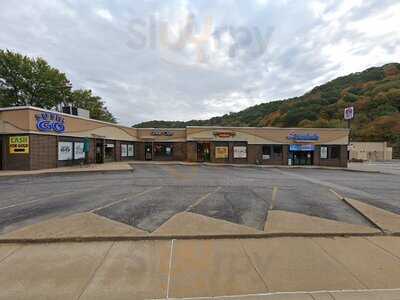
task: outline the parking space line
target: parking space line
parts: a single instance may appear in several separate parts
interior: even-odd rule
[[[278,189],[278,187],[276,186],[274,186],[272,192],[272,196],[271,200],[272,198],[271,203],[269,208],[271,211],[274,207],[276,202],[276,197]]]
[[[152,188],[139,193],[132,196],[129,196],[119,200],[113,202],[103,206],[88,211],[92,213],[109,207],[122,202],[130,200],[133,198],[135,198],[144,195],[153,191],[158,190],[162,188],[162,186],[157,187],[153,188]]]
[[[4,207],[0,207],[0,210],[3,210],[16,207],[25,205],[33,203],[44,200],[52,199],[70,195],[78,194],[82,192],[88,192],[90,191],[99,189],[99,187],[92,187],[90,188],[89,188],[71,191],[65,192],[60,193],[55,195],[51,195],[46,197],[27,201],[15,204],[9,205]]]
[[[198,205],[203,201],[213,194],[218,192],[223,187],[217,187],[215,190],[208,193],[199,198],[196,202],[190,205],[185,211],[186,212],[190,211],[192,209]]]

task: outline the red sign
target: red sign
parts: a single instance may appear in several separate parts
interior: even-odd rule
[[[228,138],[233,137],[237,134],[235,132],[225,131],[215,131],[217,132],[213,132],[213,135],[220,138]]]

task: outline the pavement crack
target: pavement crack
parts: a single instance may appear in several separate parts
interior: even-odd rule
[[[238,244],[239,243],[244,254],[247,258],[250,264],[253,268],[263,283],[265,287],[267,292],[270,290],[267,283],[266,282],[263,277],[261,273],[257,267],[253,262],[251,258],[241,240],[238,240]]]
[[[104,263],[104,262],[109,254],[111,250],[115,244],[115,242],[112,242],[112,243],[108,249],[107,250],[103,257],[94,271],[91,275],[81,292],[77,298],[77,300],[79,300],[85,292],[89,286],[95,276],[95,275],[100,268]]]
[[[354,278],[366,289],[368,289],[368,287],[359,279],[357,275],[356,275],[343,263],[335,257],[333,256],[320,245],[312,239],[310,239],[310,240],[330,258],[335,261],[335,262],[341,266]]]
[[[172,271],[173,255],[174,245],[175,239],[172,239],[171,242],[170,258],[169,262],[168,277],[167,282],[166,299],[169,299],[170,287],[171,275]]]
[[[365,240],[377,248],[384,251],[386,253],[398,260],[400,261],[400,257],[389,250],[372,241],[371,239],[364,237]]]
[[[24,245],[20,245],[20,246],[14,249],[4,257],[1,259],[0,260],[0,264],[8,258],[14,254],[21,249]]]

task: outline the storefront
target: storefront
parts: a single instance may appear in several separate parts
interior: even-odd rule
[[[191,127],[176,129],[149,129],[133,128],[31,107],[0,108],[0,168],[10,170],[31,170],[90,163],[101,163],[125,160],[141,160],[205,162],[243,164],[288,165],[314,165],[346,167],[347,161],[348,129],[283,128],[215,127]]]

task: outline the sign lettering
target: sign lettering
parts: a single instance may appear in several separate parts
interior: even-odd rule
[[[46,112],[43,112],[39,114],[36,114],[36,126],[39,131],[46,132],[51,132],[62,133],[65,131],[64,118],[58,114]]]
[[[294,132],[292,132],[288,134],[288,140],[297,141],[318,141],[320,137],[319,136],[318,134],[308,134],[310,133],[302,134],[298,134]]]
[[[10,136],[9,139],[9,153],[12,154],[29,154],[29,136]]]

